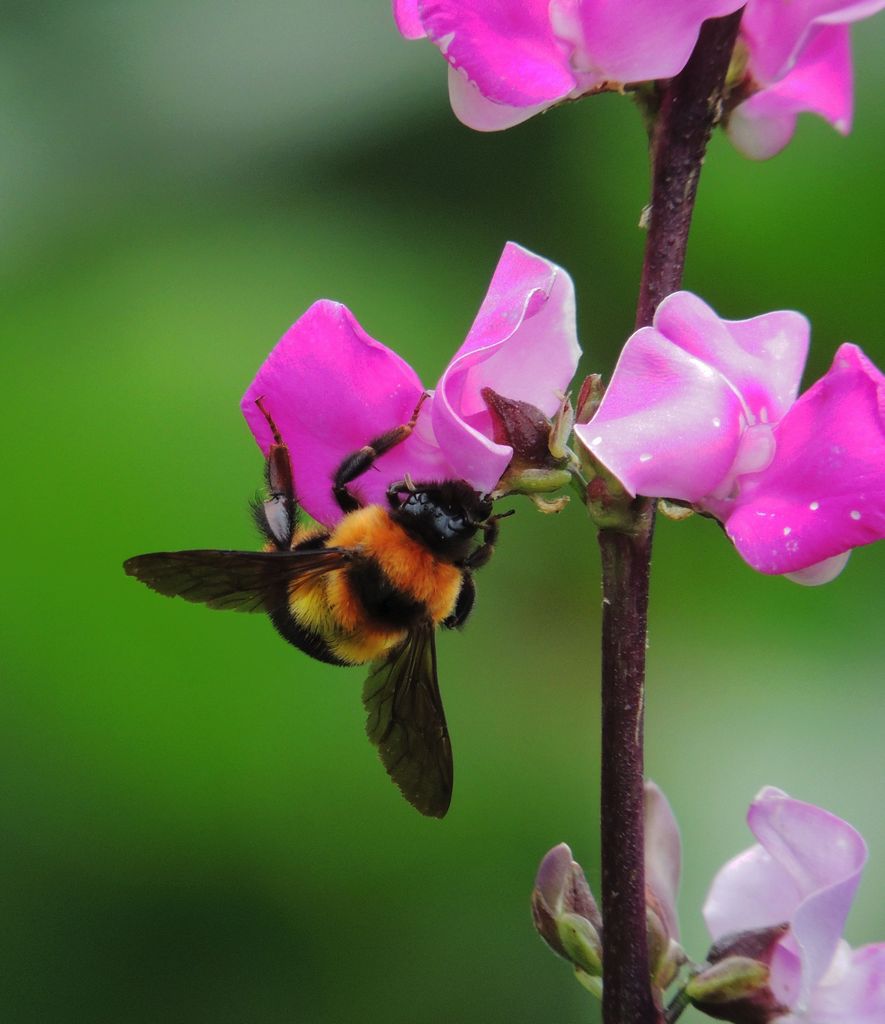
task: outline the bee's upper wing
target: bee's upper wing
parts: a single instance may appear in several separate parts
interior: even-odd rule
[[[135,577],[160,594],[179,597],[217,609],[226,609],[246,612],[270,611],[286,603],[290,587],[347,565],[350,556],[346,550],[335,548],[321,548],[314,550],[248,552],[217,550],[200,550],[144,554],[128,559],[123,566],[126,573]]]
[[[438,685],[435,645],[435,627],[428,622],[414,629],[402,645],[394,651],[390,658],[374,667],[364,687],[363,700],[368,713],[367,732],[370,739],[378,748],[382,763],[407,800],[424,815],[442,818],[449,808],[453,782],[453,768],[451,747]]]

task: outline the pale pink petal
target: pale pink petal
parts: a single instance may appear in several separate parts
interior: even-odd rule
[[[846,551],[800,570],[783,575],[792,581],[807,586],[818,586],[832,581],[843,571],[850,557],[850,551]]]
[[[540,863],[535,882],[535,887],[542,897],[551,913],[555,914],[561,911],[564,897],[573,869],[573,858],[571,848],[565,843],[560,843],[546,854]]]
[[[681,870],[681,839],[678,825],[669,803],[659,787],[651,781],[645,781],[645,872],[646,884],[658,900],[670,938],[679,939],[677,900]]]
[[[271,430],[255,403],[261,397],[290,451],[299,502],[312,517],[329,526],[343,514],[332,498],[331,478],[344,457],[379,435],[409,419],[423,390],[417,375],[398,355],[368,336],[345,306],[324,299],[315,303],[281,338],[257,373],[242,399],[242,412],[265,455],[272,441]],[[361,476],[350,488],[366,502],[383,502],[387,485],[408,471],[415,479],[452,476],[448,467],[438,451],[415,435],[377,461],[376,468]]]
[[[593,454],[630,492],[697,502],[707,495],[728,496],[737,473],[763,469],[773,457],[772,424],[784,414],[795,398],[808,346],[809,327],[805,317],[790,311],[774,312],[744,321],[724,321],[696,295],[679,291],[665,298],[656,311],[653,326],[636,332],[626,344],[596,417],[587,425],[575,429]]]
[[[788,1006],[806,1002],[811,991],[825,975],[836,952],[846,917],[868,854],[861,835],[843,820],[813,805],[792,799],[775,787],[767,787],[760,792],[749,809],[748,822],[759,843],[725,865],[716,876],[704,906],[704,917],[715,940],[728,933],[790,922],[790,933],[782,942],[772,962],[771,987],[776,996]]]
[[[421,19],[419,0],[392,0],[392,10],[394,19],[398,29],[403,36],[408,39],[418,39],[426,35]]]
[[[549,0],[521,0],[513,2],[477,3],[473,0],[423,0],[420,7],[424,29],[452,66],[462,72],[489,99],[500,104],[519,107],[548,104],[567,95],[577,84],[569,66],[567,54],[554,35],[548,12]]]
[[[448,79],[450,103],[455,116],[466,126],[478,131],[497,131],[507,129],[523,122],[546,108],[546,103],[524,106],[509,106],[486,98],[464,73],[450,66],[448,70]]]
[[[731,13],[743,5],[741,0],[632,0],[628,3],[613,3],[608,0],[584,0],[579,6],[583,32],[583,53],[575,56],[579,70],[588,73],[594,72],[599,82],[629,83],[672,77],[682,70],[695,45],[702,24],[705,20]]]
[[[736,856],[720,869],[714,879],[703,907],[703,916],[713,939],[717,940],[731,933],[773,926],[790,920],[801,899],[801,892],[797,883],[783,866],[758,844]]]
[[[575,431],[590,451],[630,493],[666,497],[695,502],[715,489],[730,471],[739,451],[744,409],[741,399],[723,376],[708,365],[688,353],[651,326],[635,332],[625,344],[597,415],[588,424],[576,426]]]
[[[752,159],[766,159],[778,153],[790,140],[795,130],[798,114],[805,112],[818,114],[844,135],[850,131],[853,111],[853,79],[849,31],[848,26],[824,26],[816,31],[791,71],[782,79],[754,94],[731,113],[727,125],[727,131],[736,148]]]
[[[806,317],[794,311],[777,311],[740,321],[723,320],[697,296],[685,291],[674,293],[664,299],[659,306],[654,319],[655,328],[686,351],[721,373],[740,394],[751,418],[761,423],[779,421],[795,401],[808,351],[810,327]]]
[[[866,845],[858,832],[841,819],[813,805],[792,799],[778,790],[770,788],[762,791],[751,806],[748,819],[751,830],[765,850],[787,871],[798,887],[802,899],[790,920],[790,939],[794,942],[802,964],[802,983],[795,999],[804,1004],[813,987],[823,978],[837,949],[848,913],[867,858]],[[784,996],[775,986],[777,979],[773,963],[772,987],[776,995]]]
[[[750,66],[755,78],[762,83],[771,84],[788,73],[796,62],[818,25],[844,25],[870,16],[885,7],[885,0],[757,0],[749,0],[741,25],[741,33],[750,50]]]
[[[798,400],[775,430],[776,455],[766,470],[738,478],[739,492],[736,501],[705,503],[721,520],[742,557],[757,570],[771,574],[796,572],[849,550],[885,537],[885,378],[855,345],[845,344],[838,350],[831,370]]]
[[[845,951],[844,962],[830,968],[827,976],[811,995],[807,1012],[803,1017],[808,1024],[881,1024],[885,1019],[885,942]]]
[[[454,468],[454,475],[471,483],[477,490],[491,490],[504,472],[513,452],[510,447],[492,442],[492,419],[480,393],[485,386],[508,398],[529,402],[550,417],[558,408],[561,393],[568,388],[581,354],[576,335],[574,289],[568,274],[559,267],[511,242],[505,247],[486,296],[465,341],[441,377],[432,405],[431,420],[436,439]]]

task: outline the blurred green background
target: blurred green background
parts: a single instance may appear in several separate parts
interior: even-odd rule
[[[527,904],[537,861],[552,844],[566,839],[597,884],[599,567],[595,539],[580,506],[546,519],[526,505],[506,525],[494,563],[480,575],[478,609],[467,631],[440,640],[442,686],[456,755],[455,803],[445,822],[423,820],[398,797],[363,735],[362,671],[323,667],[280,642],[267,622],[161,600],[122,575],[124,557],[155,548],[255,547],[245,503],[260,482],[263,464],[237,409],[240,395],[277,337],[318,296],[344,300],[371,334],[396,348],[432,383],[470,325],[504,241],[512,238],[569,268],[576,281],[586,368],[608,373],[633,319],[647,173],[641,121],[629,102],[612,96],[575,104],[500,135],[474,135],[451,117],[440,55],[397,37],[385,0],[341,2],[59,1],[5,4],[0,19],[0,100],[5,150],[0,184],[6,518],[3,615],[2,1020],[13,1022],[411,1023],[597,1021],[597,1007],[532,933]],[[699,958],[707,948],[698,906],[716,868],[750,842],[743,815],[756,789],[768,782],[836,811],[865,832],[872,855],[847,934],[854,944],[884,939],[885,823],[883,819],[882,548],[859,550],[837,582],[813,591],[750,572],[709,522],[661,523],[656,541],[647,729],[649,772],[668,793],[684,830],[685,868],[681,910],[687,948]],[[882,297],[885,17],[856,30],[857,123],[848,140],[808,117],[785,154],[753,165],[715,138],[703,177],[686,283],[731,319],[794,306],[813,320],[813,347],[806,383],[824,372],[839,341],[855,340],[883,365]]]

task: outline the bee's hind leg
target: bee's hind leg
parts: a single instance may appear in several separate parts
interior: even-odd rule
[[[347,485],[369,469],[378,457],[404,441],[410,436],[416,424],[422,405],[429,395],[425,391],[421,396],[408,423],[400,425],[370,441],[359,450],[348,455],[341,463],[334,474],[332,488],[334,496],[340,508],[346,513],[359,509],[362,505],[358,498],[348,490]]]
[[[273,436],[273,442],[268,451],[265,468],[265,476],[268,495],[266,499],[253,502],[252,509],[253,518],[259,530],[277,550],[289,550],[298,524],[298,506],[288,449],[266,407],[263,397],[256,400],[256,405],[268,423]]]

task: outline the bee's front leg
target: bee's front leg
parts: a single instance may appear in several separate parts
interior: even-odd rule
[[[499,534],[499,521],[514,514],[515,510],[511,509],[504,513],[493,516],[482,525],[483,537],[483,543],[473,550],[459,565],[469,570],[474,570],[487,564],[493,555]]]
[[[398,426],[374,439],[357,451],[347,456],[338,467],[333,478],[333,494],[340,508],[347,514],[362,507],[360,501],[348,490],[347,485],[369,469],[378,457],[402,442],[410,436],[416,424],[422,405],[429,395],[425,391],[421,396],[408,423]]]

